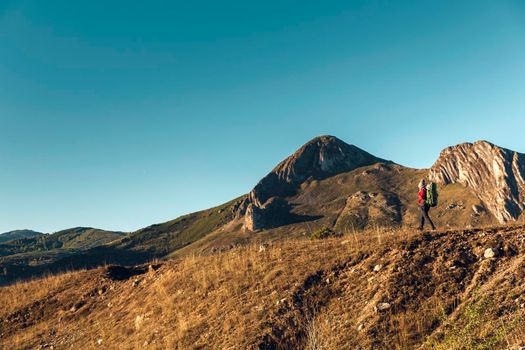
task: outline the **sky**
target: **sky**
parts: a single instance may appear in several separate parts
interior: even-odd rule
[[[334,135],[373,154],[410,167],[429,168],[445,146],[482,139],[525,153],[525,2],[520,0],[426,1],[240,1],[76,1],[0,0],[0,232],[25,228],[48,232],[79,226],[128,231],[173,219],[183,214],[215,206],[246,193],[279,162],[310,139],[323,134]]]

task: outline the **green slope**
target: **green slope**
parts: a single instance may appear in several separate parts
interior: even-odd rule
[[[5,256],[22,253],[34,253],[59,249],[86,250],[118,239],[126,235],[125,233],[100,230],[99,229],[78,227],[65,230],[50,234],[41,234],[9,241],[0,244],[0,256]]]
[[[13,231],[7,232],[0,234],[0,243],[18,239],[29,238],[38,236],[43,235],[43,233],[34,231],[32,230],[17,230]]]
[[[126,237],[109,245],[111,247],[127,250],[140,251],[151,256],[158,257],[162,257],[201,239],[207,235],[231,221],[234,217],[234,211],[235,205],[241,201],[243,197],[240,197],[224,204],[213,208],[189,214],[167,222],[150,226],[132,233]]]
[[[91,228],[85,228],[79,227],[65,230],[50,234],[42,234],[31,237],[18,239],[0,243],[0,285],[14,280],[21,279],[48,272],[56,271],[65,269],[76,268],[77,265],[71,263],[63,260],[77,255],[80,262],[82,253],[121,238],[127,233],[107,231]]]

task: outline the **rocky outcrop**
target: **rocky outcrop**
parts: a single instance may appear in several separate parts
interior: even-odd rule
[[[282,198],[294,195],[301,183],[308,179],[319,180],[345,172],[353,170],[359,167],[381,162],[388,162],[374,156],[355,146],[347,144],[334,136],[320,136],[308,142],[292,155],[284,160],[259,182],[249,194],[247,199],[239,206],[238,216],[245,216],[245,227],[252,231],[282,224],[281,220],[286,219],[284,212],[287,206],[282,202]]]
[[[282,224],[286,223],[289,215],[290,207],[288,203],[285,199],[276,197],[271,197],[261,208],[253,203],[248,204],[245,215],[245,227],[251,231],[255,231],[261,228],[269,228],[278,224]]]
[[[335,229],[341,232],[346,232],[354,230],[360,230],[368,227],[389,226],[395,226],[400,224],[402,219],[401,206],[399,199],[395,193],[359,191],[347,198],[345,206],[338,217],[335,224]]]
[[[501,223],[516,220],[525,209],[525,155],[520,153],[499,147],[485,141],[480,141],[473,143],[465,143],[444,149],[430,170],[429,175],[430,180],[441,184],[459,183],[469,187],[478,196],[485,206]]]

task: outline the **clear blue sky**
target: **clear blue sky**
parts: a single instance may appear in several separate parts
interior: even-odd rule
[[[482,139],[525,153],[525,1],[284,1],[21,1],[1,0],[0,5],[0,232],[23,227],[48,232],[75,226],[89,226],[128,231],[213,206],[248,192],[272,167],[313,136],[331,133],[376,155],[412,167],[430,167],[443,147],[466,141]]]

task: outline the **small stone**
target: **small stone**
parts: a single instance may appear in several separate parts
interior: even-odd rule
[[[484,252],[484,258],[488,259],[490,258],[494,258],[497,254],[497,250],[493,248],[487,248]]]
[[[381,302],[383,303],[378,303],[375,308],[374,308],[376,312],[379,311],[383,311],[389,309],[391,307],[390,303],[386,302]]]
[[[326,284],[330,284],[330,280],[328,277],[326,280]]]
[[[359,324],[357,328],[358,331],[362,331],[364,327],[363,324]]]
[[[376,272],[380,271],[382,269],[382,265],[380,264],[378,264],[374,266],[373,271]]]
[[[479,215],[483,213],[484,211],[484,207],[480,205],[473,205],[472,207],[472,211],[473,211],[475,215]]]
[[[98,345],[101,345],[103,340],[101,338],[97,340]]]
[[[144,321],[144,317],[143,315],[140,315],[136,316],[134,324],[135,325],[135,329],[138,330],[140,329]]]

